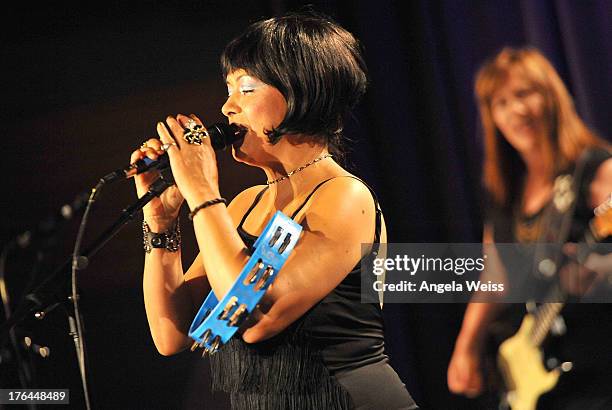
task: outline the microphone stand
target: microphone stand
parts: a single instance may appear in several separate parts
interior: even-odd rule
[[[66,298],[62,289],[70,277],[71,267],[73,262],[71,258],[52,273],[32,291],[26,295],[20,305],[15,311],[0,327],[0,339],[7,336],[11,328],[31,315],[41,320],[51,311],[64,302]],[[143,207],[155,197],[159,196],[169,187],[174,184],[174,179],[170,168],[160,171],[161,176],[152,184],[147,192],[133,204],[123,210],[117,220],[95,240],[91,246],[81,253],[77,261],[77,269],[81,270],[86,268],[90,259],[100,250],[128,223],[141,211]],[[46,289],[55,285],[55,290]]]
[[[7,360],[14,360],[21,388],[26,389],[30,387],[32,382],[33,372],[29,358],[25,356],[17,337],[16,333],[16,329],[12,328],[9,331],[9,336],[14,357],[12,359],[9,352],[5,353]],[[1,298],[5,317],[8,319],[11,316],[9,295],[5,280],[5,266],[11,243],[5,245],[0,253],[0,300]],[[0,351],[0,366],[5,361],[3,357],[4,352]],[[33,404],[28,404],[28,408],[33,410],[37,407]]]

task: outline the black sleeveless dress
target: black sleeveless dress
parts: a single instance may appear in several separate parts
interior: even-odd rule
[[[360,262],[339,285],[299,319],[278,335],[259,343],[247,344],[239,337],[235,337],[210,358],[214,390],[220,390],[229,393],[233,409],[247,410],[340,409],[414,409],[418,408],[398,376],[388,363],[388,358],[384,352],[383,318],[379,304],[361,303],[360,268]],[[247,246],[251,248],[257,238],[241,227],[268,187],[259,193],[239,224],[238,231]],[[372,192],[377,210],[376,229],[373,251],[377,250],[380,240],[381,214],[377,199]],[[293,219],[312,197],[318,188],[329,180],[316,186],[292,216]]]

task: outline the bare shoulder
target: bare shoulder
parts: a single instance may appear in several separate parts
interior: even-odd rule
[[[327,182],[320,187],[301,213],[303,217],[298,214],[298,220],[304,219],[309,230],[322,231],[332,236],[343,236],[347,239],[353,238],[362,242],[368,242],[373,234],[376,211],[373,195],[365,184],[358,179],[348,176],[335,178]]]
[[[267,187],[264,185],[255,185],[257,186],[250,187],[244,190],[234,197],[228,206],[228,211],[233,219],[237,224],[244,215],[259,193]]]
[[[308,209],[313,210],[332,207],[338,213],[346,213],[350,214],[354,212],[365,213],[371,213],[375,212],[374,201],[372,194],[366,185],[360,179],[347,175],[340,177],[336,177],[323,184],[316,192],[316,200],[313,200]]]

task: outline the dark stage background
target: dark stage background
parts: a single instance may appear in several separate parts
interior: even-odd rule
[[[74,243],[78,217],[50,228],[48,218],[94,185],[99,177],[128,163],[130,152],[155,133],[155,123],[170,114],[195,112],[209,124],[222,119],[220,107],[226,95],[217,59],[224,45],[250,22],[301,6],[301,2],[276,0],[247,2],[225,1],[108,2],[31,4],[14,2],[2,9],[2,176],[0,242],[5,243],[27,229],[35,229],[31,246],[10,251],[5,269],[14,300],[28,281],[38,281],[67,258]],[[472,89],[475,69],[502,46],[531,44],[540,48],[554,62],[576,98],[578,109],[589,125],[608,138],[612,135],[611,101],[612,47],[612,3],[608,1],[325,1],[313,2],[318,10],[331,14],[362,41],[370,70],[371,88],[346,131],[354,142],[348,158],[353,170],[376,188],[385,214],[391,242],[479,242],[481,226],[480,187],[481,146]],[[207,362],[191,352],[168,358],[156,353],[148,331],[141,291],[142,248],[139,222],[130,224],[92,260],[88,269],[79,273],[86,332],[90,387],[94,408],[228,408],[225,397],[210,392]],[[484,404],[450,395],[446,387],[446,368],[463,311],[464,305],[386,305],[388,350],[392,363],[419,403],[429,409],[480,409]],[[29,321],[20,329],[53,351],[50,358],[34,360],[39,388],[71,388],[72,408],[84,407],[75,358],[63,311],[57,308],[42,322]],[[135,200],[131,183],[106,186],[93,212],[84,243],[91,241],[118,216],[121,209]],[[233,162],[228,152],[219,155],[221,192],[230,199],[247,186],[265,181],[262,173]],[[19,387],[14,370],[4,350],[0,370],[1,387]],[[195,256],[195,242],[188,224],[184,224],[184,257],[187,262]]]

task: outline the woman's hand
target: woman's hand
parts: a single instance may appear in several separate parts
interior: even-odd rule
[[[447,382],[450,391],[456,394],[462,394],[468,397],[474,397],[479,395],[482,391],[482,379],[480,355],[479,349],[473,348],[461,347],[456,345],[451,358],[447,373]]]
[[[185,129],[190,120],[203,127],[202,123],[195,115],[187,116],[180,114],[175,117],[168,116],[165,123],[157,123],[157,131],[163,144],[173,144],[167,149],[174,178],[179,189],[191,209],[199,205],[205,201],[219,197],[218,176],[216,157],[209,138],[202,136],[202,145],[190,144],[184,139]]]
[[[178,216],[179,210],[184,200],[176,185],[168,187],[159,197],[154,197],[143,209],[144,217],[153,232],[161,232],[167,230]],[[134,151],[131,156],[131,164],[147,157],[152,160],[157,160],[164,152],[162,149],[162,142],[157,139],[151,138],[144,143],[139,149]],[[155,171],[150,171],[135,176],[134,179],[138,197],[142,197],[148,190],[150,186],[159,176],[159,172]]]

